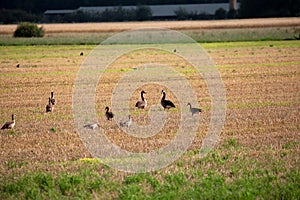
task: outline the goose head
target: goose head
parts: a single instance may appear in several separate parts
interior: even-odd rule
[[[165,100],[165,98],[166,94],[164,90],[161,91],[162,97],[161,101]]]

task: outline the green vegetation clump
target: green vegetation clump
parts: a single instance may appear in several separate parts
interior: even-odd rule
[[[36,24],[27,22],[24,22],[19,24],[15,32],[14,33],[14,37],[43,37],[44,35],[44,31],[42,27],[38,27]]]

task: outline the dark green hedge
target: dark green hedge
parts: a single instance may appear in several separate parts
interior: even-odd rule
[[[36,24],[27,22],[24,22],[19,24],[15,32],[14,33],[14,37],[43,37],[44,35],[44,31],[42,27],[38,27]]]

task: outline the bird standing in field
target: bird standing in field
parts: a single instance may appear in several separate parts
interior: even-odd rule
[[[192,115],[197,114],[203,111],[199,108],[196,108],[192,107],[191,103],[189,103],[186,105],[190,107],[190,113],[191,111]]]
[[[51,103],[51,99],[49,96],[49,100],[47,105],[46,106],[46,112],[52,112],[54,108],[53,104]]]
[[[120,126],[122,127],[126,127],[129,128],[132,123],[132,120],[131,115],[128,115],[128,120],[123,122],[120,122]]]
[[[51,98],[50,96],[51,100],[50,100],[52,105],[55,105],[56,103],[56,101],[54,97],[54,92],[51,92]]]
[[[142,92],[141,90],[141,98],[142,100],[141,101],[137,101],[135,105],[135,107],[139,108],[140,109],[144,109],[147,105],[147,101],[144,97],[143,95],[147,93],[143,90]]]
[[[107,119],[107,120],[111,120],[114,116],[114,114],[113,113],[109,111],[109,107],[106,107],[105,110],[106,110],[105,115]]]
[[[3,125],[1,129],[13,129],[15,125],[14,113],[13,115],[12,113],[12,121],[9,121],[4,124]]]
[[[166,98],[166,93],[163,89],[161,93],[163,94],[161,101],[161,105],[162,105],[164,109],[175,108],[175,105],[169,100],[164,99]]]
[[[101,126],[97,123],[94,123],[90,124],[84,125],[84,128],[92,129],[93,130],[98,127],[99,127]]]

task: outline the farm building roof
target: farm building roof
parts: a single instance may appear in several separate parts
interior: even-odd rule
[[[75,9],[71,10],[47,10],[43,13],[47,15],[52,14],[66,14],[73,13],[77,12],[77,9],[73,10]]]
[[[226,10],[227,12],[229,9],[229,4],[227,3],[213,3],[209,4],[189,4],[167,5],[152,5],[146,6],[151,9],[153,18],[154,17],[171,17],[176,16],[175,10],[176,11],[181,8],[188,12],[193,12],[209,14],[213,15],[217,9],[222,8]],[[98,12],[102,12],[106,10],[115,9],[119,7],[117,6],[105,6],[101,7],[79,7],[78,9],[72,10],[47,10],[44,14],[48,15],[55,14],[66,14],[79,11],[86,12],[94,13]],[[128,10],[137,8],[137,6],[122,6],[123,9],[128,9]],[[237,7],[239,7],[239,3],[238,2]]]
[[[208,14],[214,14],[217,9],[222,8],[228,11],[229,9],[229,4],[227,3],[213,3],[211,4],[190,4],[170,5],[152,5],[148,6],[152,11],[152,15],[153,17],[157,17],[162,16],[162,17],[171,16],[176,16],[175,11],[176,11],[181,8],[190,13],[191,12],[203,13]],[[79,6],[78,11],[87,12],[102,12],[106,10],[117,8],[119,8],[115,6],[108,6],[104,7],[80,7]],[[122,6],[123,9],[134,9],[138,6]]]

